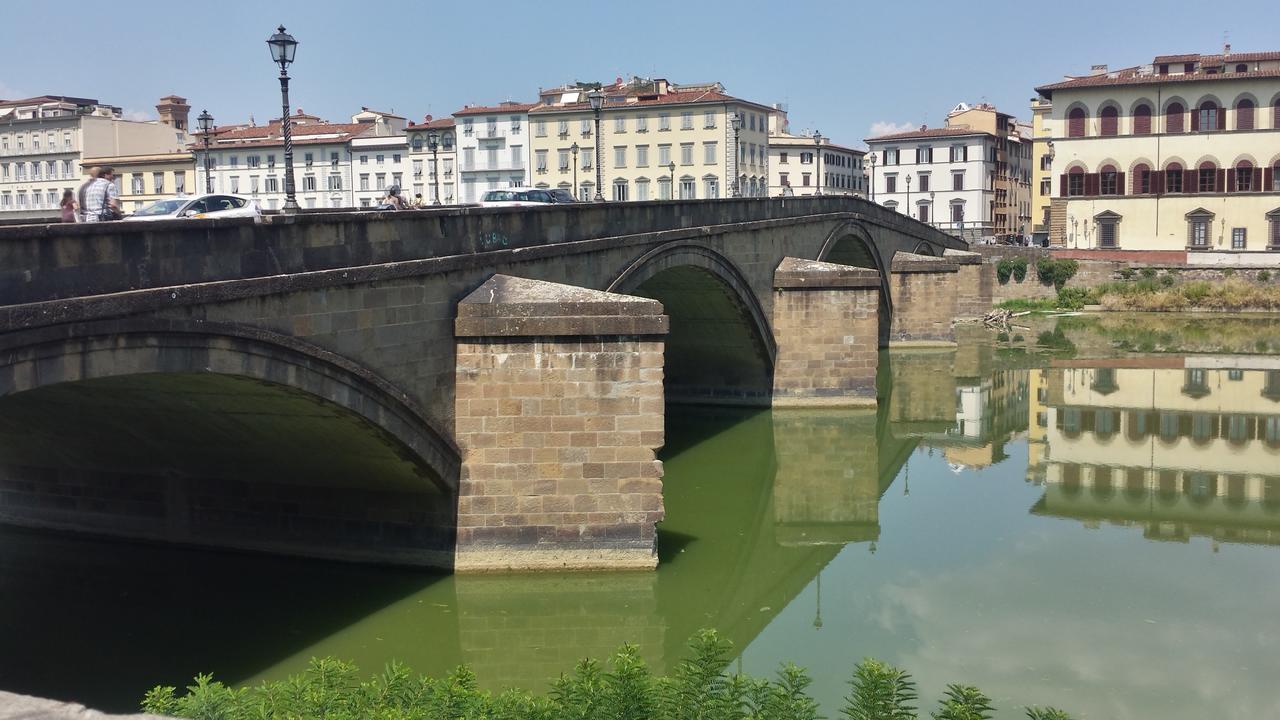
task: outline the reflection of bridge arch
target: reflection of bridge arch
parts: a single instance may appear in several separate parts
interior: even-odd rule
[[[863,225],[852,220],[836,226],[828,235],[822,246],[816,259],[820,261],[865,268],[876,270],[880,276],[880,287],[878,307],[878,340],[881,347],[888,346],[892,315],[892,300],[890,296],[888,281],[889,277],[888,265],[880,254],[879,248]]]
[[[729,260],[716,251],[691,241],[677,241],[652,249],[633,261],[605,290],[660,300],[672,326],[665,345],[665,382],[668,398],[692,398],[768,404],[776,346],[766,315],[744,274]]]

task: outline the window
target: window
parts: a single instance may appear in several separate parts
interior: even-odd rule
[[[1172,102],[1167,106],[1166,113],[1166,133],[1179,133],[1184,132],[1184,118],[1185,108],[1180,102]]]
[[[1214,215],[1202,209],[1198,209],[1186,215],[1188,223],[1188,247],[1202,249],[1208,248],[1210,244],[1210,235],[1211,225]]]
[[[617,202],[624,202],[628,200],[628,184],[626,180],[622,179],[614,180],[613,187],[613,200]]]
[[[704,156],[704,163],[709,165],[716,164],[718,157],[718,143],[713,141],[711,142],[703,142]]]
[[[535,137],[546,137],[546,120],[541,118],[534,121]]]
[[[411,146],[412,151],[417,152],[421,152],[424,146],[424,142],[421,134],[414,134],[412,141]]]
[[[930,189],[930,175],[927,173],[919,173],[919,192],[928,192]]]
[[[704,197],[710,199],[720,198],[719,179],[713,176],[706,176],[704,179]]]
[[[626,146],[614,146],[614,159],[613,166],[616,168],[626,168],[627,149]]]
[[[681,154],[680,163],[683,165],[693,165],[693,143],[682,143],[680,148]]]
[[[693,111],[681,111],[681,130],[692,130],[694,126],[693,123]]]
[[[696,186],[694,178],[683,178],[680,180],[679,193],[680,199],[696,199]]]
[[[921,222],[925,223],[929,222],[929,204],[925,203],[921,203],[917,205],[917,219]]]
[[[884,157],[884,165],[898,165],[900,161],[900,153],[898,148],[886,148],[883,153]]]
[[[569,121],[566,119],[562,119],[558,121],[558,133],[561,138],[566,138],[569,133]]]
[[[179,170],[174,172],[174,190],[176,194],[181,195],[186,194],[186,178],[185,171]]]
[[[327,189],[331,191],[337,191],[342,189],[342,176],[339,174],[330,174],[327,178]]]
[[[156,194],[162,194],[165,192],[164,185],[164,172],[152,172],[153,192]]]
[[[1267,214],[1268,226],[1268,250],[1280,249],[1280,207]]]
[[[359,176],[359,190],[364,191],[370,191],[370,177],[368,173],[361,173]],[[270,182],[268,182],[268,187],[270,187]]]
[[[635,117],[635,126],[636,132],[647,132],[647,115],[640,115]]]
[[[785,187],[790,187],[789,178],[789,173],[783,172],[779,174],[779,182],[780,186]]]
[[[614,133],[624,133],[627,131],[626,126],[626,116],[619,116],[615,117],[614,128]]]
[[[932,148],[927,146],[916,147],[916,164],[927,164],[932,162]]]
[[[1206,101],[1200,105],[1197,112],[1193,117],[1193,130],[1203,131],[1223,129],[1220,123],[1224,120],[1217,105],[1212,101]]]
[[[961,172],[952,172],[952,187],[953,191],[960,191],[964,190],[964,178],[965,174],[962,170]]]
[[[658,117],[659,127],[658,126],[659,131],[666,131],[670,130],[670,113],[659,113]]]
[[[547,172],[547,164],[548,150],[537,150],[535,153],[535,168],[536,172],[541,173]],[[567,156],[566,158],[566,162],[563,162],[561,167],[562,171],[567,164]]]
[[[513,135],[520,135],[522,131],[522,116],[514,115],[509,117],[510,130]]]
[[[661,167],[665,167],[669,165],[671,161],[671,144],[660,144],[658,147],[658,165]]]
[[[1133,134],[1138,135],[1146,135],[1151,133],[1151,109],[1149,105],[1144,104],[1140,104],[1133,110]]]
[[[1117,226],[1122,216],[1110,211],[1105,211],[1094,217],[1097,233],[1098,247],[1103,248],[1114,248],[1118,247],[1118,237]]]
[[[1212,162],[1207,161],[1202,163],[1198,171],[1198,176],[1197,191],[1201,193],[1209,193],[1218,192],[1217,181],[1217,170]]]
[[[951,215],[951,221],[958,224],[964,222],[964,204],[961,202],[953,202],[950,207]]]
[[[1114,166],[1108,165],[1103,167],[1100,173],[1100,187],[1099,194],[1104,195],[1118,195],[1118,174]]]
[[[896,193],[897,177],[896,175],[885,175],[886,192],[891,193]]]
[[[305,175],[303,179],[303,192],[314,192],[317,186],[316,181],[316,177],[313,175]]]
[[[143,175],[135,173],[131,175],[131,194],[140,195],[145,193],[144,182]],[[232,177],[233,187],[235,187],[238,183],[238,178]],[[232,192],[238,191],[233,189]]]
[[[802,186],[807,187],[811,185],[811,179],[812,175],[808,172],[802,172]],[[892,192],[892,190],[889,191]]]
[[[570,151],[565,149],[560,149],[558,152],[558,165],[560,172],[566,172],[571,170],[570,159]]]
[[[1085,137],[1086,114],[1084,109],[1077,107],[1069,111],[1068,116],[1068,137]]]
[[[580,132],[583,137],[590,137],[592,133],[593,118],[582,118],[580,121]]]
[[[420,179],[423,174],[423,161],[419,159],[412,160],[412,171],[415,179]]]
[[[1254,182],[1255,171],[1250,162],[1246,160],[1241,160],[1233,171],[1233,175],[1230,179],[1234,187],[1227,190],[1238,192],[1250,192],[1259,188],[1254,187]]]
[[[658,179],[659,200],[668,200],[672,199],[672,188],[670,180],[666,177],[663,177]]]
[[[1246,248],[1247,229],[1242,227],[1232,228],[1231,241],[1231,248],[1234,250],[1245,250]]]
[[[465,118],[463,122],[464,126],[463,131],[464,137],[472,137],[474,132],[474,122],[473,118]]]
[[[251,194],[256,195],[259,189],[259,177],[255,175],[249,178],[250,182],[250,190]]]
[[[279,182],[277,177],[273,176],[267,176],[265,184],[265,188],[266,192],[271,193],[279,192]]]
[[[649,181],[647,178],[638,178],[635,182],[635,199],[638,201],[646,201],[650,200]]]
[[[1149,167],[1145,164],[1140,163],[1133,168],[1133,194],[1148,194],[1152,192],[1151,183],[1151,178],[1152,174]]]
[[[648,167],[649,163],[649,145],[637,145],[635,149],[636,153],[636,167]]]
[[[710,129],[716,127],[716,111],[712,110],[706,110],[704,113],[704,127]]]
[[[1067,175],[1067,196],[1071,197],[1082,196],[1085,194],[1085,174],[1082,168],[1077,167],[1070,170]]]
[[[250,155],[246,157],[246,163],[248,168],[255,169],[260,167],[261,157],[257,155]]]
[[[380,154],[376,156],[376,164],[380,166],[385,165],[385,155]]]
[[[1165,174],[1164,191],[1170,193],[1183,193],[1184,170],[1179,163],[1172,163],[1166,167]]]
[[[1252,100],[1245,98],[1237,102],[1235,110],[1236,116],[1236,130],[1254,130],[1254,114],[1255,106]]]
[[[1114,136],[1118,134],[1118,109],[1114,106],[1108,106],[1103,108],[1100,114],[1100,134],[1103,136]]]
[[[594,149],[586,148],[581,150],[580,156],[582,160],[582,169],[590,169],[593,167],[594,155]]]

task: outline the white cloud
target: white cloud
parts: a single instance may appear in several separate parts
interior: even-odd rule
[[[903,132],[914,130],[917,126],[909,122],[897,123],[882,120],[872,123],[869,129],[867,137],[872,138],[888,134]]]
[[[126,120],[143,122],[141,121],[149,121],[157,119],[154,114],[139,110],[126,108],[123,113],[123,118]]]

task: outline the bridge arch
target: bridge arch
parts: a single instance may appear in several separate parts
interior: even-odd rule
[[[692,240],[674,241],[648,251],[629,264],[607,287],[606,291],[651,298],[661,302],[672,326],[665,347],[665,386],[668,399],[760,405],[769,404],[776,346],[765,311],[743,272],[720,252]]]
[[[889,288],[889,266],[882,256],[870,233],[862,223],[850,221],[836,226],[828,235],[822,246],[816,259],[821,261],[877,270],[880,277],[880,287],[878,307],[878,326],[879,346],[884,347],[888,346],[893,308]],[[922,241],[920,245],[928,245]]]

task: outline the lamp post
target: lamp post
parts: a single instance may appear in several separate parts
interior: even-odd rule
[[[875,177],[876,156],[873,150],[866,155],[870,160],[871,169],[870,188],[870,198],[873,203],[875,200],[875,189],[874,187]]]
[[[912,177],[909,173],[905,177],[905,181],[907,186],[906,201],[906,214],[910,217],[910,189],[912,181]]]
[[[815,195],[822,195],[821,151],[821,145],[822,137],[819,131],[815,130],[813,137],[815,148],[815,166],[816,186]]]
[[[285,26],[279,25],[276,33],[267,40],[273,60],[280,66],[280,81],[282,97],[282,127],[285,149],[284,155],[285,165],[285,186],[286,200],[280,212],[287,214],[297,213],[299,208],[296,198],[293,164],[290,110],[288,91],[289,76],[286,69],[294,60],[298,43],[292,36],[285,32]]]
[[[571,147],[573,174],[573,184],[575,196],[580,196],[580,190],[578,186],[578,157],[580,150],[578,143],[574,142]]]
[[[670,175],[670,189],[671,199],[676,199],[676,192],[674,182],[674,177],[676,166],[676,162],[672,161],[668,164],[668,168]]]
[[[731,181],[731,188],[732,196],[736,198],[741,196],[741,188],[739,180],[738,164],[739,152],[739,134],[743,124],[743,118],[741,112],[734,110],[731,121],[733,130],[733,146],[732,150],[733,166],[733,175]]]
[[[1071,239],[1073,249],[1078,248],[1077,239],[1077,235],[1078,229],[1076,217],[1073,215],[1069,217],[1072,228]]]
[[[439,146],[439,133],[433,129],[428,132],[428,146],[432,153],[433,159],[433,167],[434,205],[441,205],[440,195],[438,154]]]
[[[604,99],[604,93],[598,88],[588,93],[588,97],[594,116],[595,138],[595,161],[596,187],[594,200],[601,203],[604,199],[601,190],[602,184],[602,161],[601,156],[602,144],[600,135],[602,110]]]
[[[206,194],[210,194],[214,193],[211,172],[210,139],[210,133],[214,127],[212,115],[206,109],[201,112],[197,118],[199,128],[202,134],[204,153],[205,186]]]
[[[930,190],[929,194],[930,198],[929,211],[929,221],[932,226],[936,227],[937,223],[934,209],[935,203],[936,191]]]

